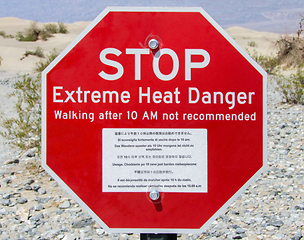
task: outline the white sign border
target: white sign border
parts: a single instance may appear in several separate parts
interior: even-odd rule
[[[248,53],[239,46],[235,41],[206,11],[199,7],[107,7],[72,41],[57,57],[42,73],[42,152],[42,166],[60,185],[84,210],[88,212],[91,216],[105,231],[113,233],[195,233],[201,233],[209,227],[215,219],[219,217],[238,197],[252,183],[268,168],[267,159],[267,73],[250,57]],[[109,12],[123,12],[198,12],[211,23],[216,30],[247,60],[263,77],[263,165],[260,170],[249,179],[225,204],[199,229],[163,229],[147,228],[143,229],[139,228],[109,228],[69,187],[66,183],[62,181],[58,175],[47,165],[46,156],[47,149],[46,145],[47,137],[46,127],[47,123],[47,93],[46,89],[47,83],[47,73],[53,68],[100,22]]]

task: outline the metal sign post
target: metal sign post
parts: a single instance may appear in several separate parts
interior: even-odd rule
[[[140,240],[177,240],[177,234],[140,234]]]

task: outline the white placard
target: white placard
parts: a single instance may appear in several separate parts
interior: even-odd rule
[[[103,153],[102,162],[103,192],[147,192],[156,189],[162,192],[184,192],[203,193],[207,192],[207,129],[175,129],[111,128],[103,128],[103,142],[102,147]]]

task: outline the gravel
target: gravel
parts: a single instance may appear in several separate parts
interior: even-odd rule
[[[304,227],[304,105],[298,105],[281,104],[281,95],[276,92],[270,78],[268,94],[268,156],[269,168],[242,194],[231,205],[224,214],[214,221],[206,231],[200,234],[179,234],[177,238],[190,240],[195,239],[285,239],[299,240],[303,239]],[[44,170],[35,166],[40,160],[33,149],[20,157],[7,161],[0,169],[0,239],[60,239],[64,240],[87,239],[113,239],[126,240],[139,239],[139,234],[110,234],[106,232],[62,189],[53,180]]]

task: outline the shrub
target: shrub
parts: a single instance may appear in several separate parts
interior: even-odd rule
[[[27,51],[23,54],[24,56],[19,60],[23,60],[24,58],[29,56],[30,55],[36,56],[40,58],[44,58],[44,54],[42,48],[38,46],[35,50],[36,51],[26,50]]]
[[[43,29],[40,33],[40,39],[44,41],[45,41],[49,38],[53,36],[53,34],[52,33],[47,31]]]
[[[275,42],[275,47],[277,51],[276,56],[268,56],[260,55],[254,50],[253,54],[251,54],[252,58],[257,62],[264,68],[267,73],[274,74],[278,72],[278,66],[283,65],[283,67],[300,67],[304,65],[304,40],[301,36],[301,34],[304,30],[302,28],[304,24],[304,20],[303,15],[300,22],[300,26],[297,32],[297,36],[283,36]],[[248,42],[248,45],[253,47],[257,46],[255,42],[251,41],[252,42]]]
[[[4,38],[14,38],[14,36],[10,34],[8,35],[6,35],[5,31],[1,30],[0,32],[0,36],[2,36]]]
[[[44,29],[45,31],[50,33],[53,34],[57,33],[59,32],[59,28],[56,24],[52,23],[49,23],[44,25]]]
[[[299,27],[297,33],[298,38],[300,38],[301,35],[304,30],[303,28],[304,24],[304,16],[301,14],[300,13],[301,19],[299,23]]]
[[[55,50],[57,49],[53,49],[53,51],[52,51],[46,56],[44,60],[40,60],[40,61],[36,63],[36,66],[35,71],[41,73],[53,60],[57,57],[59,53]]]
[[[248,46],[253,47],[257,47],[258,46],[256,42],[254,41],[250,41],[249,43],[248,41]]]
[[[52,23],[47,23],[49,24],[45,24],[43,29],[40,34],[41,39],[45,41],[49,38],[53,36],[53,34],[54,34],[58,33],[59,29],[59,28],[56,24]]]
[[[297,74],[291,74],[290,77],[280,76],[278,76],[277,81],[278,85],[278,89],[283,95],[284,100],[288,103],[297,104],[304,104],[304,71],[300,69],[298,69],[296,73]]]
[[[304,23],[304,19],[303,15],[301,15],[301,19],[299,23],[299,27],[297,32],[297,36],[282,36],[275,44],[278,50],[277,55],[278,59],[279,59],[284,63],[286,64],[286,67],[296,67],[300,66],[304,64],[304,40],[302,37],[301,39],[301,34],[304,30],[303,27]]]
[[[25,30],[25,34],[24,36],[22,32],[18,32],[16,36],[16,39],[19,41],[36,41],[40,38],[39,37],[41,31],[38,27],[37,23],[36,22],[32,22],[29,28]]]
[[[53,34],[58,33],[68,33],[67,27],[62,23],[58,22],[58,27],[57,25],[52,23],[46,24],[45,24],[43,29],[40,29],[37,24],[36,22],[32,22],[30,28],[26,29],[25,28],[25,33],[19,32],[17,33],[16,38],[19,41],[36,41],[39,39],[46,41],[49,38],[53,36]]]
[[[60,33],[64,34],[68,33],[68,31],[66,25],[60,22],[58,22],[58,26],[59,28],[58,33]]]
[[[275,56],[271,56],[261,55],[256,52],[258,51],[254,51],[252,55],[252,57],[256,62],[260,64],[260,65],[266,72],[270,74],[274,74],[277,72],[277,68],[281,63],[281,61]]]
[[[6,129],[0,134],[9,140],[9,143],[23,150],[34,147],[38,147],[40,150],[40,143],[41,139],[40,135],[41,129],[41,100],[40,96],[41,84],[40,80],[37,78],[33,78],[28,75],[23,75],[21,79],[22,80],[18,80],[13,84],[14,90],[12,94],[8,95],[8,97],[15,96],[17,97],[17,102],[15,105],[15,110],[18,116],[17,118],[2,119],[2,126]]]
[[[286,67],[298,66],[304,64],[304,41],[302,38],[293,36],[284,36],[279,39],[275,44],[278,50],[277,55],[278,59],[279,59],[284,63],[286,64]]]
[[[0,66],[2,61],[3,60],[1,56],[0,57]]]
[[[37,68],[38,75],[36,77],[32,77],[27,74],[22,76],[22,78],[16,81],[13,85],[14,90],[12,94],[8,95],[8,97],[15,96],[17,97],[17,102],[15,105],[15,110],[18,116],[14,118],[2,118],[1,123],[4,129],[0,134],[8,140],[10,144],[19,148],[22,150],[27,150],[28,148],[37,147],[40,152],[41,138],[41,71],[56,57],[53,50],[53,53],[47,56],[45,62],[41,62]]]

